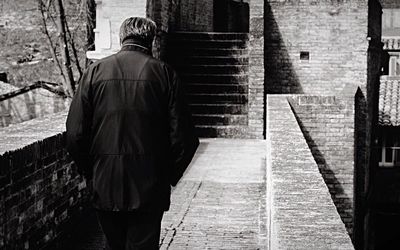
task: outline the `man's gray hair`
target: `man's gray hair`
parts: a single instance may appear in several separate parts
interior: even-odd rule
[[[156,34],[156,23],[150,19],[146,18],[138,17],[130,17],[125,20],[122,24],[120,28],[120,34],[119,32],[120,40],[121,45],[125,40],[130,38],[144,42],[146,46],[151,46],[154,38]]]

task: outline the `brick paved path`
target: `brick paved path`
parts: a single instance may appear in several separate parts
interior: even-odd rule
[[[182,180],[173,191],[170,211],[165,214],[162,224],[160,249],[265,249],[267,232],[266,233],[265,184],[265,164],[266,146],[264,141],[254,140],[210,139],[203,139],[193,162]],[[80,242],[74,249],[101,249],[104,243],[104,238],[94,219],[89,218],[92,229],[84,241]]]
[[[165,216],[162,224],[161,249],[263,249],[266,240],[265,213],[265,145],[263,141],[245,140],[213,139],[203,140],[191,167],[182,180],[173,192],[171,209]]]

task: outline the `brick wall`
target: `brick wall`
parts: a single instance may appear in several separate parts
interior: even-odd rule
[[[176,16],[176,20],[174,26],[174,30],[183,31],[213,31],[213,0],[180,0],[178,6]]]
[[[66,113],[58,113],[45,118],[41,118],[4,128],[0,131],[0,244],[0,249],[39,249],[61,234],[65,229],[73,224],[73,219],[82,212],[88,193],[85,182],[77,173],[76,169],[67,155],[64,146],[64,134]]]
[[[368,43],[367,39],[368,7],[366,0],[348,1],[309,0],[305,1],[272,0],[266,1],[265,16],[265,46],[266,89],[268,93],[297,93],[314,94],[335,95],[344,93],[353,96],[358,85],[366,85],[367,71],[367,53]]]
[[[292,96],[289,100],[301,128],[321,173],[329,189],[330,193],[340,215],[350,234],[352,233],[353,223],[353,189],[354,167],[354,102],[353,98],[342,99],[337,97],[329,96]]]
[[[165,32],[168,32],[170,28],[170,24],[173,24],[175,21],[176,13],[178,5],[179,4],[175,1],[167,0],[147,0],[147,4],[146,8],[147,16],[149,17],[157,23],[159,29]]]
[[[0,102],[0,127],[8,126],[9,124],[13,124],[18,123],[39,117],[42,117],[46,115],[66,110],[69,105],[69,100],[42,88],[38,88],[40,89],[35,89],[23,94],[4,100]]]
[[[264,83],[265,76],[264,61],[264,0],[252,0],[250,3],[250,28],[249,26],[250,34],[249,57],[249,99],[248,103],[249,109],[249,122],[248,120],[249,129],[248,129],[250,137],[258,138],[262,138],[266,135],[264,134],[265,122],[264,111],[265,106]]]
[[[214,31],[219,32],[249,32],[249,0],[243,0],[245,1],[237,0],[219,0],[214,2]]]
[[[267,193],[268,215],[270,228],[269,233],[270,246],[266,249],[354,249],[349,236],[336,210],[324,181],[319,172],[318,167],[308,147],[303,134],[290,107],[286,96],[280,95],[267,95],[267,102],[267,143]],[[312,99],[304,100],[308,102],[307,107],[320,100],[322,105],[333,105],[332,99],[328,98],[324,99]],[[325,107],[324,109],[335,109],[332,107]],[[293,97],[292,102],[298,97]],[[298,100],[302,100],[300,96]]]
[[[174,1],[170,0],[147,0],[147,16],[156,21],[159,27],[163,32],[180,31],[213,31],[213,0],[178,0]]]
[[[146,15],[155,21],[158,26],[158,33],[155,46],[153,50],[153,55],[158,58],[165,59],[166,51],[167,34],[174,31],[197,31],[202,32],[213,31],[213,0],[180,0],[176,1],[168,0],[147,0]]]
[[[153,56],[159,59],[165,60],[166,50],[167,36],[168,32],[173,31],[175,26],[179,4],[178,2],[169,0],[147,0],[147,4],[146,8],[147,16],[156,22],[157,24],[158,31],[155,39],[155,43],[153,47]]]

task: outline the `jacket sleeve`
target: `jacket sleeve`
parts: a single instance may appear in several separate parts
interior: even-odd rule
[[[92,109],[92,105],[90,101],[90,83],[88,79],[88,72],[86,71],[81,78],[76,92],[71,103],[66,124],[66,148],[77,166],[79,173],[83,175],[88,179],[91,179],[92,175],[92,167],[89,153],[90,147],[90,143],[92,120],[93,113]]]
[[[185,100],[183,90],[180,79],[178,77],[175,72],[172,72],[170,93],[169,94],[169,113],[170,135],[171,148],[172,164],[172,168],[170,174],[170,184],[174,187],[178,182],[190,163],[199,145],[198,137],[196,136],[189,108]]]

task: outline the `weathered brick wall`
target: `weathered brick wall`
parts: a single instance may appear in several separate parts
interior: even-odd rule
[[[249,103],[248,101],[249,109],[249,119],[248,123],[249,127],[249,137],[262,138],[265,136],[264,132],[265,122],[264,107],[265,103],[264,86],[265,73],[264,64],[264,0],[252,0],[250,3],[250,28],[249,26],[250,34],[249,57]]]
[[[358,85],[366,85],[367,71],[367,53],[368,43],[367,39],[368,9],[367,0],[343,1],[319,0],[294,1],[284,0],[270,0],[265,2],[265,47],[266,89],[267,93],[297,93],[314,94],[335,95],[344,93],[353,96]]]
[[[157,23],[159,29],[165,32],[168,32],[171,24],[174,24],[176,16],[176,12],[178,7],[178,3],[176,1],[166,0],[147,0],[147,4],[146,8],[147,16],[149,17]]]
[[[169,0],[147,0],[147,4],[146,8],[147,16],[156,22],[157,24],[158,31],[155,39],[155,43],[153,49],[153,56],[160,59],[165,60],[166,50],[167,36],[168,32],[173,30],[176,22],[177,12],[179,7],[178,2]]]
[[[319,172],[318,167],[307,145],[306,141],[289,104],[285,95],[267,95],[267,102],[267,143],[267,199],[269,220],[268,224],[272,226],[269,231],[269,249],[354,249],[349,236],[336,210],[324,181]],[[326,98],[326,102],[330,102],[330,98]],[[324,109],[331,109],[329,106]],[[330,119],[325,116],[325,120]],[[345,129],[344,133],[349,133]],[[332,134],[337,135],[334,131]]]
[[[249,32],[249,7],[250,0],[215,0],[214,3],[214,32]]]
[[[179,0],[175,1],[171,0],[147,0],[147,16],[155,20],[163,32],[180,31],[213,31],[213,0]]]
[[[82,208],[87,200],[88,192],[85,182],[78,174],[64,148],[64,134],[66,113],[65,112],[3,128],[0,133],[0,249],[39,249],[64,232],[67,227],[73,225],[73,219],[82,212]]]
[[[174,27],[174,30],[185,31],[213,31],[213,0],[180,0],[178,6],[176,19]]]
[[[301,128],[321,173],[329,189],[330,193],[340,215],[350,234],[352,233],[353,221],[353,190],[354,168],[354,98],[341,98],[329,96],[292,96],[289,100]]]
[[[38,88],[40,89],[35,89],[28,92],[5,100],[0,102],[0,127],[4,127],[13,124],[18,123],[39,117],[42,117],[49,114],[56,113],[61,111],[66,110],[69,105],[69,100],[42,88]]]
[[[170,0],[147,0],[146,15],[154,20],[157,24],[159,29],[153,54],[158,58],[165,59],[166,52],[167,34],[174,31],[213,31],[213,0],[180,0],[176,1]]]

